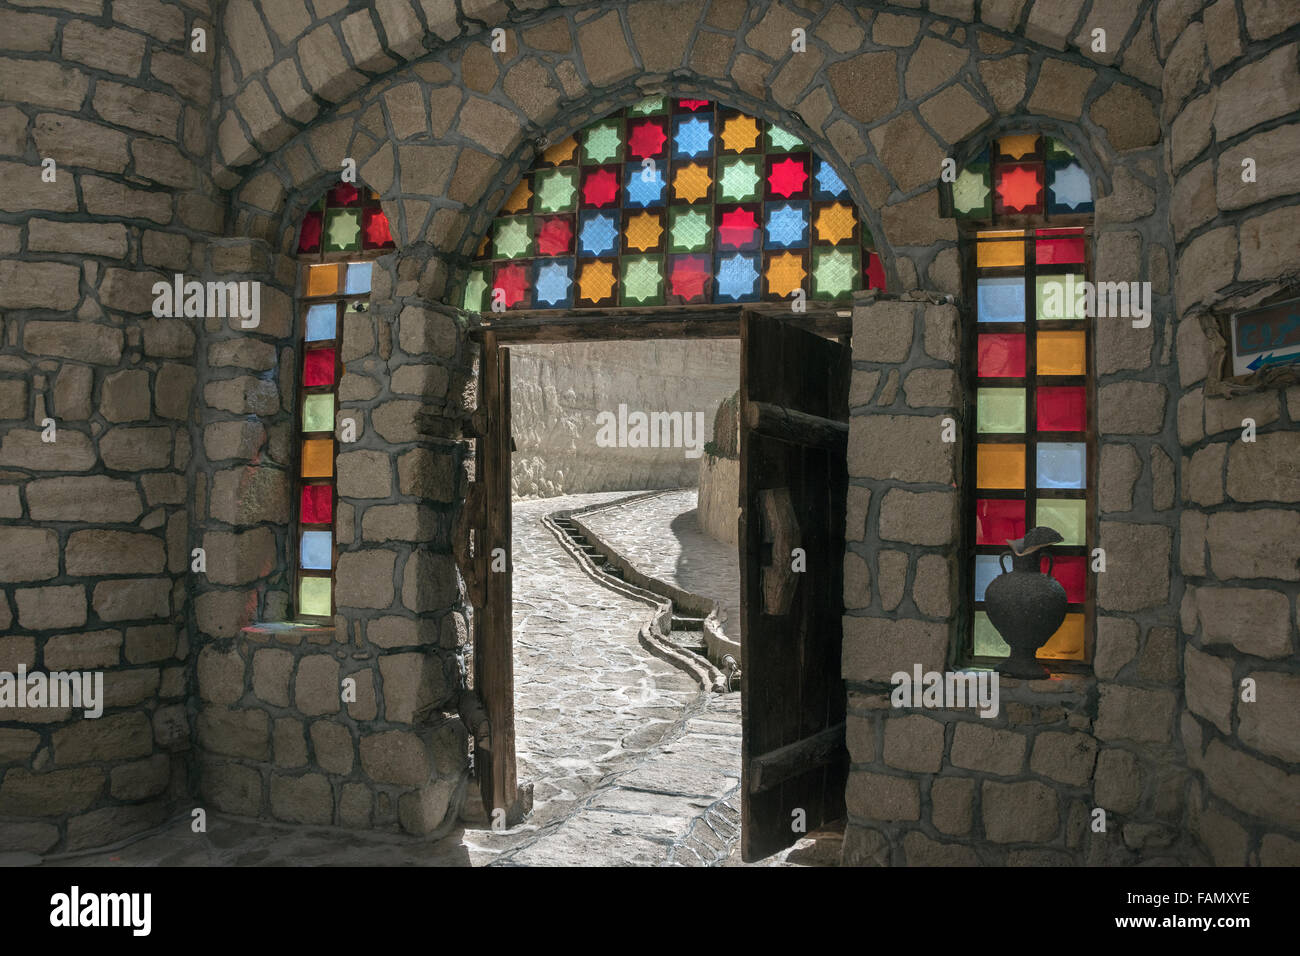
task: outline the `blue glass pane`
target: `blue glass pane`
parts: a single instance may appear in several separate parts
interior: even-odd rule
[[[360,294],[369,293],[371,288],[371,277],[372,265],[369,261],[361,263],[352,263],[347,265],[344,294]]]
[[[1076,162],[1067,166],[1053,170],[1049,186],[1054,204],[1075,211],[1087,211],[1091,206],[1092,197],[1089,176]]]
[[[583,254],[593,256],[604,255],[613,252],[616,246],[617,230],[614,217],[604,214],[597,213],[585,215],[580,234],[580,247]]]
[[[1038,443],[1037,448],[1037,488],[1060,488],[1081,489],[1085,487],[1086,455],[1086,444],[1079,442],[1066,443]]]
[[[783,204],[769,203],[768,207],[766,228],[768,245],[780,248],[788,248],[806,246],[808,237],[808,218],[805,203],[789,203]]]
[[[324,531],[306,531],[301,534],[300,561],[302,569],[317,570],[330,570],[332,566],[332,533]]]
[[[656,165],[652,168],[644,168],[639,164],[629,163],[626,167],[626,183],[627,205],[645,207],[661,205],[664,197],[665,183],[663,169]]]
[[[818,160],[817,171],[815,175],[816,185],[816,198],[838,198],[846,192],[846,186],[831,166],[823,160]]]
[[[551,307],[567,306],[571,305],[572,267],[570,260],[549,262],[539,267],[535,285],[536,299]]]
[[[333,340],[336,336],[337,310],[334,303],[324,303],[310,306],[307,313],[305,341]]]
[[[979,322],[1025,322],[1024,279],[1019,277],[996,278],[979,279],[977,283],[977,314]]]
[[[756,257],[743,255],[738,253],[727,258],[720,259],[718,266],[718,295],[736,301],[756,295],[759,277]]]
[[[693,158],[708,152],[712,139],[711,121],[702,117],[692,117],[678,123],[674,139],[674,158]]]
[[[1002,572],[999,562],[999,557],[995,555],[977,555],[975,559],[974,584],[976,601],[983,601],[985,597],[985,591],[989,583]]]

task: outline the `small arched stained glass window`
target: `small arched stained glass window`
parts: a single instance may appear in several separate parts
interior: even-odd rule
[[[340,346],[349,317],[368,312],[372,278],[373,258],[395,248],[387,220],[374,193],[340,181],[305,214],[299,230],[298,252],[302,267],[299,303],[299,344],[295,518],[292,561],[295,570],[293,604],[297,618],[304,620],[328,620],[335,611],[334,577],[337,549],[335,519],[337,502],[335,461],[338,448],[338,385],[343,372]]]
[[[1041,659],[1084,660],[1092,624],[1090,557],[1093,540],[1095,450],[1092,390],[1089,384],[1092,319],[1086,306],[1091,270],[1087,243],[1093,209],[1091,179],[1067,145],[1051,137],[1028,133],[1000,137],[965,166],[949,186],[945,201],[962,227],[966,245],[967,369],[974,397],[966,491],[972,548],[967,557],[967,598],[973,603],[968,648],[973,658],[1003,658],[1009,650],[984,611],[985,589],[1000,572],[999,555],[1034,525],[1054,527],[1065,540],[1053,549],[1051,572],[1065,590],[1069,604],[1064,624],[1038,653]]]
[[[479,249],[465,287],[463,305],[469,311],[509,310],[598,308],[787,300],[800,289],[813,300],[843,301],[862,288],[884,289],[884,272],[871,235],[859,218],[844,181],[798,137],[775,125],[708,101],[654,96],[597,121],[545,150],[504,204]]]

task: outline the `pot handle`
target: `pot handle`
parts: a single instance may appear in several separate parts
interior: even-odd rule
[[[1005,551],[999,555],[999,564],[1003,574],[1010,573],[1010,569],[1005,568],[1004,558],[1012,557],[1011,551]]]
[[[1045,573],[1049,576],[1051,576],[1053,571],[1054,563],[1052,555],[1049,553],[1045,555],[1048,563],[1048,567]]]

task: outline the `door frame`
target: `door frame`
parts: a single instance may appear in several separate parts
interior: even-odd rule
[[[469,431],[476,440],[476,471],[454,533],[456,551],[474,611],[473,643],[475,687],[461,698],[460,714],[476,741],[475,762],[484,809],[490,820],[502,809],[508,826],[519,823],[531,808],[532,784],[518,784],[514,721],[511,505],[510,481],[509,344],[559,344],[576,342],[740,338],[744,314],[768,316],[846,343],[852,331],[851,311],[846,307],[792,311],[787,305],[753,304],[589,310],[537,310],[502,313],[466,313],[468,338],[479,345],[479,394]],[[494,548],[505,548],[507,573],[491,571],[490,558]],[[476,545],[471,547],[467,536],[472,529]]]

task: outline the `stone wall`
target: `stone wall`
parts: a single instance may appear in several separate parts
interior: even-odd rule
[[[73,2],[0,10],[0,405],[0,669],[103,671],[107,707],[97,720],[64,708],[0,712],[0,850],[47,852],[108,844],[166,819],[187,795],[191,728],[188,714],[190,490],[196,334],[192,320],[152,317],[151,282],[178,271],[199,277],[210,265],[206,239],[223,232],[223,210],[206,167],[212,68],[219,41],[206,1],[172,4],[125,0],[111,4]],[[206,30],[206,53],[189,49],[193,29]],[[42,421],[55,420],[54,442],[42,441]],[[53,160],[53,181],[43,180],[43,160]]]
[[[738,546],[739,492],[739,459],[706,455],[700,460],[697,498],[698,522],[703,531],[717,540]]]
[[[1171,29],[1160,48],[1165,60],[1163,123],[1168,136],[1167,171],[1173,183],[1172,224],[1177,247],[1178,374],[1177,431],[1182,450],[1178,487],[1181,504],[1177,565],[1186,581],[1180,604],[1180,667],[1185,683],[1186,709],[1180,720],[1181,741],[1196,781],[1191,797],[1190,825],[1218,865],[1297,865],[1300,861],[1300,664],[1297,660],[1297,600],[1300,594],[1300,387],[1217,395],[1210,383],[1210,348],[1202,327],[1207,308],[1215,319],[1281,292],[1300,293],[1300,175],[1294,158],[1300,146],[1300,84],[1297,80],[1300,12],[1292,5],[1219,1],[1171,10]],[[1245,419],[1253,419],[1258,433],[1254,443],[1242,440]],[[1245,158],[1255,160],[1255,182],[1242,181]],[[1247,679],[1255,684],[1255,701],[1242,700]]]
[[[512,486],[515,496],[550,496],[586,492],[688,487],[699,481],[700,447],[713,436],[714,409],[735,390],[739,375],[739,348],[736,340],[695,341],[670,340],[634,343],[606,342],[511,347],[512,433],[516,447],[512,462]],[[702,436],[691,424],[696,457],[687,457],[683,448],[626,448],[597,446],[598,416],[605,411],[617,416],[620,403],[631,411],[681,413],[683,418],[703,412],[704,427]]]

